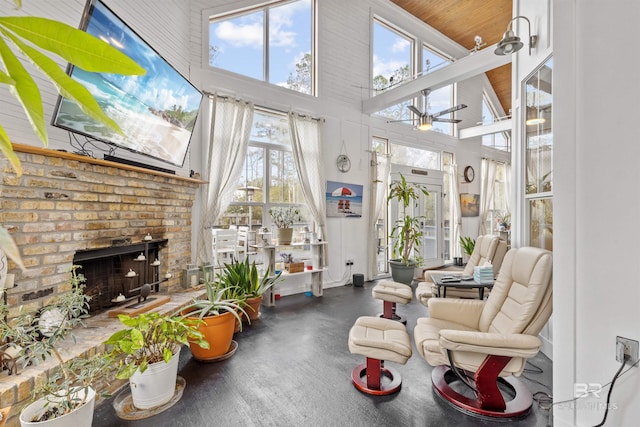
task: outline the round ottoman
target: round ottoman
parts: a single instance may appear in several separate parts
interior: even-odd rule
[[[372,296],[383,301],[383,312],[379,316],[384,318],[398,321],[406,324],[406,319],[403,317],[396,314],[396,303],[407,304],[412,301],[412,291],[411,286],[390,280],[382,280],[372,288]]]

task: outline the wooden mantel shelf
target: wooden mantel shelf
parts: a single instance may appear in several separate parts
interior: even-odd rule
[[[12,143],[14,151],[32,154],[34,154],[71,160],[92,164],[132,171],[165,177],[198,184],[205,184],[208,182],[198,179],[190,178],[155,170],[99,159],[68,152],[28,145]]]

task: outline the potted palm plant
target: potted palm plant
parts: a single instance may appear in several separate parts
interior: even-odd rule
[[[292,225],[297,222],[301,221],[302,217],[299,208],[291,206],[287,207],[273,207],[268,211],[273,221],[277,228],[277,233],[276,235],[279,245],[288,245],[291,243],[293,231]]]
[[[0,305],[0,335],[3,342],[8,343],[5,351],[12,346],[12,352],[22,367],[32,364],[36,364],[52,355],[58,362],[59,368],[34,390],[34,401],[23,409],[20,415],[21,426],[90,426],[92,422],[96,391],[92,385],[110,374],[111,359],[108,355],[98,354],[91,357],[74,359],[65,362],[60,354],[65,338],[72,335],[72,329],[82,325],[83,319],[87,317],[89,296],[84,294],[84,276],[76,272],[77,266],[73,266],[67,285],[70,291],[54,299],[35,313],[21,313],[12,319],[7,319],[8,309],[5,304]]]
[[[260,313],[259,309],[262,301],[262,295],[269,289],[281,280],[281,272],[274,276],[270,276],[270,270],[268,267],[261,277],[254,261],[250,265],[248,257],[243,261],[232,261],[231,264],[225,264],[223,272],[218,275],[221,287],[228,289],[238,288],[243,293],[246,298],[246,306],[245,311],[246,315],[242,314],[241,318],[249,323],[258,318]]]
[[[237,286],[229,287],[222,287],[219,282],[204,281],[205,291],[203,296],[196,298],[180,311],[181,315],[188,319],[196,319],[202,321],[199,325],[199,330],[203,335],[203,339],[209,344],[205,348],[197,341],[189,341],[191,351],[194,358],[200,361],[215,361],[232,355],[236,348],[232,346],[236,321],[241,325],[241,314],[246,314],[243,308],[246,301],[245,295]]]
[[[401,283],[410,284],[413,279],[415,268],[421,260],[416,249],[421,245],[423,236],[422,225],[425,217],[412,215],[413,208],[420,198],[420,193],[428,196],[428,190],[421,184],[408,182],[401,173],[399,181],[395,181],[390,184],[387,202],[397,203],[400,210],[398,217],[392,228],[390,236],[393,242],[392,251],[392,257],[389,261],[393,279]]]
[[[168,316],[155,312],[151,312],[132,317],[122,314],[118,316],[121,323],[128,327],[116,332],[104,342],[112,346],[111,357],[120,359],[116,377],[120,379],[129,379],[133,403],[137,409],[148,409],[160,407],[170,401],[174,395],[176,386],[178,362],[181,346],[191,341],[204,348],[209,347],[198,328],[199,321],[178,316]]]

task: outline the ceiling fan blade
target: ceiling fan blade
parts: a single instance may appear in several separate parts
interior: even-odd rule
[[[436,117],[441,115],[445,115],[462,109],[465,108],[467,108],[467,105],[463,104],[458,104],[460,105],[457,105],[448,109],[444,110],[441,111],[432,115],[432,117]]]
[[[419,117],[422,117],[423,113],[414,106],[412,105],[408,105],[410,106],[406,107]]]
[[[438,122],[455,123],[459,123],[463,120],[459,119],[455,119],[441,118],[433,117],[432,120],[434,122]]]
[[[387,120],[386,123],[390,123],[407,122],[413,122],[416,120],[414,119],[406,119],[402,120]]]

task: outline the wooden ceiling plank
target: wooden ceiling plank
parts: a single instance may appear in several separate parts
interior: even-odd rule
[[[487,45],[495,44],[500,40],[512,16],[513,0],[485,0],[481,2],[477,0],[392,0],[393,3],[415,16],[466,49],[472,49],[475,45],[475,36],[479,35]],[[504,110],[510,112],[511,104],[511,67],[509,65],[486,74]]]

